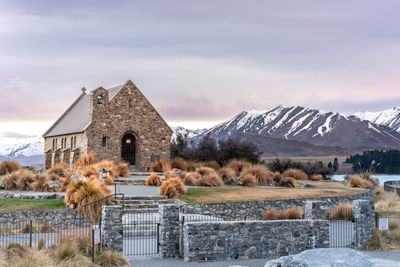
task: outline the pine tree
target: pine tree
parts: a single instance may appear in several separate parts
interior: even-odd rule
[[[329,162],[327,166],[329,169],[333,169],[333,167],[331,162]]]
[[[339,169],[339,165],[338,160],[336,157],[334,160],[333,167],[333,171],[335,171],[335,172]]]

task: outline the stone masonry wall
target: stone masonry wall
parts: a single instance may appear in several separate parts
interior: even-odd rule
[[[11,226],[13,225],[22,224],[32,219],[35,223],[42,223],[47,222],[50,226],[58,228],[70,226],[81,222],[77,219],[80,215],[76,210],[72,209],[59,209],[57,210],[50,210],[28,211],[8,211],[0,212],[0,224],[6,224]]]
[[[119,163],[122,159],[121,154],[122,139],[125,133],[130,133],[134,135],[136,139],[136,167],[143,170],[147,170],[152,163],[150,158],[158,158],[166,160],[170,160],[170,140],[172,135],[172,131],[151,104],[133,83],[129,81],[119,92],[113,99],[109,101],[108,92],[102,88],[97,89],[91,93],[91,125],[87,128],[88,144],[88,151],[93,151],[100,160],[112,160]],[[100,105],[97,104],[97,97],[101,95],[104,97],[104,104]],[[103,135],[107,135],[107,147],[102,147],[102,141]]]
[[[163,258],[176,258],[180,256],[179,251],[180,236],[179,213],[179,209],[176,205],[170,204],[165,205],[159,205],[159,215],[161,222],[159,231],[160,241],[160,256]]]
[[[122,206],[102,206],[102,219],[101,230],[103,242],[103,247],[107,250],[117,251],[122,252],[123,250],[123,229],[122,218],[123,210]]]
[[[244,218],[258,220],[263,219],[262,214],[263,211],[270,208],[281,209],[285,209],[289,207],[299,207],[304,208],[307,201],[321,201],[326,203],[326,206],[333,206],[343,202],[350,202],[354,200],[361,199],[373,201],[372,191],[366,191],[368,192],[347,196],[314,198],[308,199],[296,199],[274,200],[247,201],[241,202],[231,202],[199,204],[183,204],[180,208],[182,213],[191,214],[198,214],[214,216],[227,220],[239,220]]]
[[[373,230],[375,226],[374,209],[374,202],[366,200],[355,200],[353,203],[354,206],[353,211],[354,217],[356,220],[356,249],[365,249],[366,245],[373,235]]]
[[[185,223],[183,230],[184,255],[185,261],[210,261],[232,259],[265,258],[270,259],[297,253],[305,250],[315,248],[323,248],[329,246],[329,221],[325,220],[281,220],[277,221],[216,222],[208,223]]]

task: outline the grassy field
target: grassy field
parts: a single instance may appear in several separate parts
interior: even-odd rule
[[[299,182],[298,186],[305,182],[315,184],[316,188],[275,188],[253,187],[230,186],[220,187],[207,187],[191,188],[187,190],[187,194],[181,198],[181,200],[190,203],[213,203],[218,202],[241,201],[264,200],[272,200],[298,198],[308,198],[349,195],[367,191],[365,189],[353,188],[348,187],[344,184],[339,182],[318,182],[307,181],[303,182]]]
[[[60,209],[65,207],[65,205],[62,199],[53,199],[31,200],[23,200],[19,199],[3,198],[5,199],[0,199],[0,211],[10,211],[33,210],[37,210],[56,209]]]

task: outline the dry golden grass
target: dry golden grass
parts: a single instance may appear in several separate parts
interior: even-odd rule
[[[360,188],[364,188],[368,189],[373,187],[374,186],[372,182],[368,180],[365,180],[358,176],[356,176],[354,175],[350,177],[349,182],[350,186],[353,187]]]
[[[303,214],[303,211],[299,209],[292,207],[287,209],[278,211],[273,208],[266,210],[263,212],[263,216],[265,220],[280,220],[297,219],[301,219]]]
[[[382,250],[383,248],[382,240],[379,232],[375,229],[373,229],[373,235],[372,239],[368,241],[367,248],[369,250]]]
[[[160,176],[159,176],[156,174],[155,173],[151,173],[148,179],[146,179],[145,184],[148,186],[160,186],[161,184]]]
[[[187,169],[188,163],[182,158],[180,157],[176,157],[171,160],[171,168],[175,168],[179,169],[183,171],[186,171]]]
[[[244,168],[250,166],[251,164],[250,162],[243,160],[232,160],[225,166],[232,168],[235,172],[236,176],[240,176],[240,174]]]
[[[187,163],[187,168],[186,170],[190,172],[196,171],[196,169],[201,167],[202,166],[201,163],[195,161],[189,160]]]
[[[31,190],[32,188],[32,184],[35,180],[35,175],[31,172],[27,170],[23,169],[18,169],[18,170],[8,174],[4,177],[2,179],[2,183],[7,190]]]
[[[183,181],[185,185],[196,186],[200,185],[199,184],[199,181],[201,177],[197,172],[189,172],[187,173],[186,173],[182,180]]]
[[[295,169],[291,168],[292,169],[288,169],[283,172],[283,176],[287,178],[293,178],[297,180],[306,180],[308,179],[308,175],[303,171],[299,169]]]
[[[17,188],[18,175],[18,171],[14,171],[14,172],[8,174],[4,177],[1,180],[2,184],[3,184],[5,189],[8,190],[16,190]]]
[[[375,211],[382,213],[393,212],[399,212],[400,210],[400,197],[394,192],[388,192],[384,191],[382,186],[380,186],[375,188]]]
[[[89,153],[81,157],[76,161],[74,165],[74,169],[76,169],[80,167],[82,168],[89,165],[92,165],[98,162],[98,160],[95,156],[93,152],[89,152]]]
[[[210,187],[192,188],[188,189],[188,194],[181,199],[191,203],[211,203],[218,202],[241,201],[266,200],[293,199],[291,198],[309,198],[328,197],[350,195],[365,192],[365,189],[351,188],[347,187],[339,188],[263,188],[253,187],[231,186],[226,187],[216,187],[212,188]]]
[[[110,174],[111,177],[117,177],[119,176],[119,172],[117,168],[117,164],[116,166],[113,161],[105,160],[102,161],[97,163],[94,166],[96,170],[97,174],[99,174],[99,170],[101,167],[105,171]]]
[[[196,174],[197,172],[200,176],[209,175],[216,175],[217,173],[215,169],[208,167],[199,167],[198,169],[197,167]]]
[[[128,164],[124,162],[120,162],[116,167],[118,173],[118,177],[126,177],[130,175],[130,172]]]
[[[2,175],[16,171],[19,169],[20,169],[20,165],[17,161],[9,160],[5,160],[0,163],[0,175]]]
[[[47,175],[52,176],[64,178],[67,177],[68,173],[66,169],[68,168],[67,164],[63,162],[61,162],[56,164],[52,167],[46,172]]]
[[[256,179],[258,185],[275,185],[274,179],[275,175],[275,174],[268,169],[265,165],[259,164],[255,164],[257,165],[250,165],[244,168],[243,169],[240,175],[242,177],[244,177],[248,175],[248,174],[253,175]]]
[[[167,161],[163,160],[160,160],[158,161],[150,167],[150,172],[162,172],[171,171],[171,167],[169,163]]]
[[[211,168],[218,171],[220,169],[220,165],[215,161],[203,161],[205,162],[201,162],[202,167],[206,167]]]
[[[224,183],[224,184],[229,185],[238,185],[239,182],[234,170],[232,168],[228,167],[222,167],[219,171],[219,173]]]
[[[32,184],[32,187],[33,191],[39,192],[43,192],[50,191],[50,189],[47,183],[48,181],[47,176],[45,175],[40,174],[36,174],[35,176],[35,180]]]
[[[282,177],[281,173],[277,172],[275,172],[274,175],[273,179],[276,185],[281,185],[282,181]]]
[[[219,187],[223,187],[224,185],[224,184],[220,176],[214,171],[215,172],[210,172],[203,175],[202,174],[200,178],[198,181],[198,185],[200,186]],[[201,168],[205,168],[207,167],[203,167]]]
[[[257,184],[257,180],[255,176],[249,173],[250,174],[246,174],[243,178],[242,176],[241,183],[242,186],[251,187],[255,187]]]
[[[163,181],[161,185],[159,194],[161,195],[165,195],[169,198],[177,198],[181,197],[186,194],[186,189],[183,183],[180,178],[170,178],[169,180]]]
[[[333,207],[328,207],[326,210],[326,217],[329,219],[352,219],[354,218],[353,211],[354,206],[350,203],[342,203],[338,205]]]

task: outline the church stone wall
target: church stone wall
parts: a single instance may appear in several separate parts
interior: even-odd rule
[[[136,162],[135,167],[142,170],[147,170],[152,163],[150,158],[158,158],[166,160],[170,160],[170,150],[172,131],[146,98],[137,88],[132,82],[128,82],[110,102],[108,92],[103,87],[91,92],[91,125],[87,128],[88,144],[88,151],[93,151],[100,160],[112,160],[118,163],[122,161],[121,155],[122,139],[125,133],[132,133],[136,139]],[[107,136],[107,146],[103,148],[103,136]],[[98,104],[99,95],[103,99],[102,104]]]

